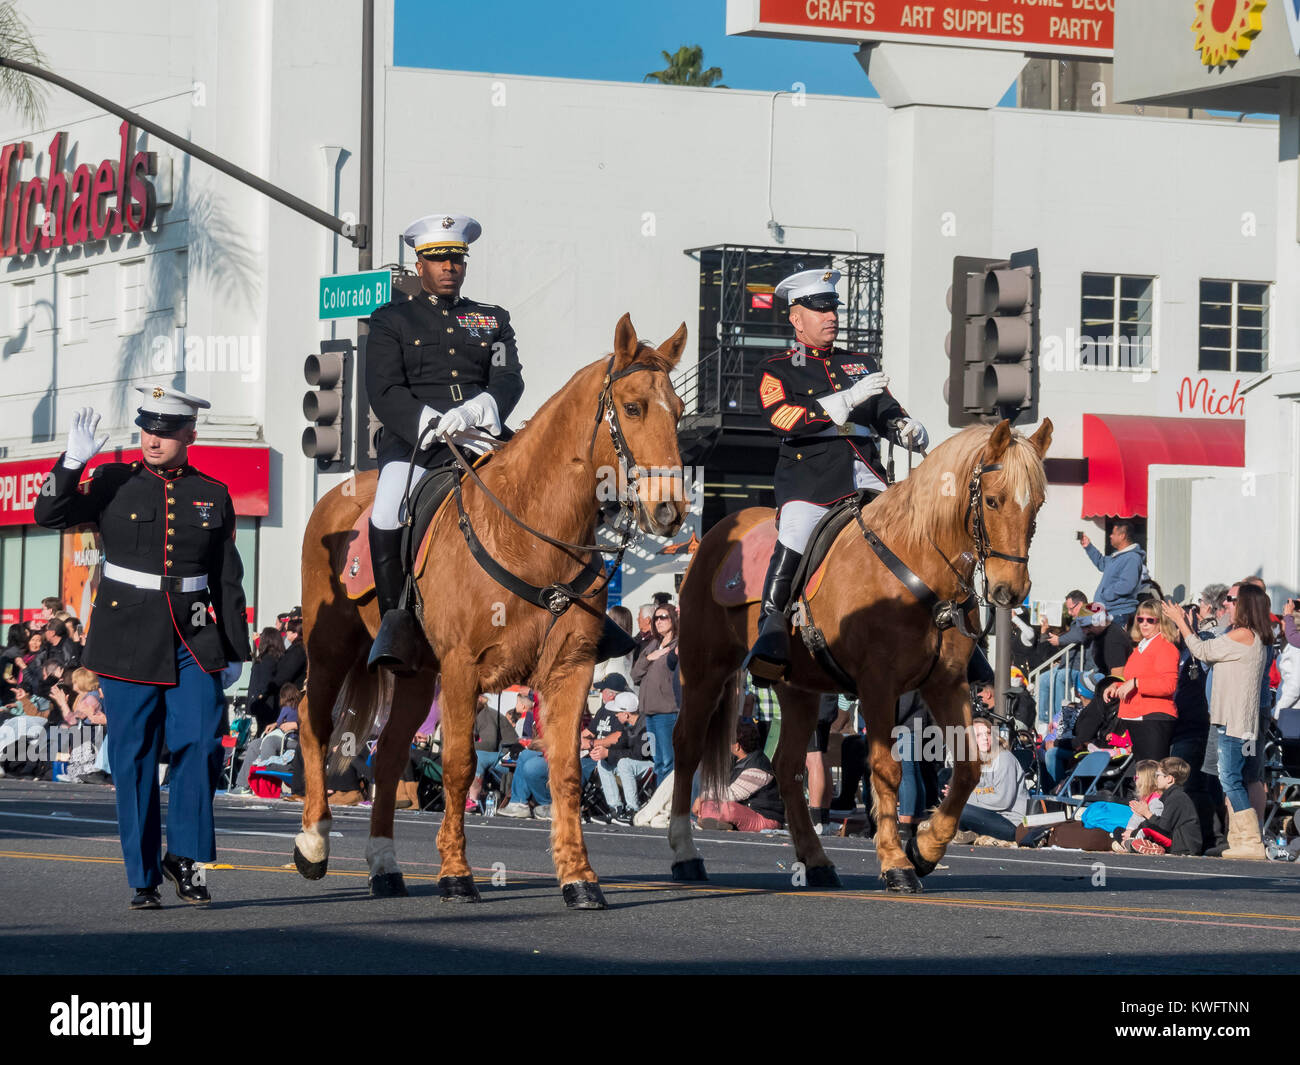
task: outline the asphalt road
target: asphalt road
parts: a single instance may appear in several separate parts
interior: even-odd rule
[[[663,831],[588,825],[588,846],[611,907],[605,912],[566,911],[550,867],[547,824],[469,818],[469,855],[485,900],[479,905],[447,904],[439,899],[434,838],[440,816],[399,811],[395,838],[411,898],[369,899],[364,858],[368,810],[336,810],[329,875],[307,883],[292,869],[291,852],[301,810],[294,804],[218,796],[218,865],[207,873],[215,903],[202,909],[183,905],[165,884],[162,911],[129,912],[110,789],[95,786],[0,780],[0,892],[6,919],[0,930],[0,973],[501,973],[1051,973],[1295,973],[1300,970],[1300,864],[954,847],[918,897],[886,895],[870,843],[856,839],[826,841],[845,886],[836,892],[792,887],[793,850],[784,838],[704,832],[699,840],[712,880],[701,885],[676,885],[669,877],[670,856]]]

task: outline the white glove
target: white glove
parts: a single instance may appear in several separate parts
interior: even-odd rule
[[[96,434],[100,421],[100,417],[93,408],[87,407],[74,412],[67,442],[63,464],[66,468],[75,469],[82,467],[107,444],[109,437],[107,433],[97,439]]]
[[[243,662],[230,662],[220,673],[220,682],[222,690],[226,690],[239,680],[242,674],[243,668]]]
[[[853,409],[869,399],[886,391],[889,379],[884,373],[876,373],[867,376],[848,388],[833,393],[818,401],[827,414],[836,425],[842,425],[847,422]]]
[[[433,446],[436,438],[424,436],[426,428],[431,423],[442,417],[442,413],[426,405],[422,410],[417,429],[417,438],[420,442],[420,447],[423,451]]]
[[[928,433],[922,424],[909,417],[902,419],[897,429],[897,435],[900,442],[910,450],[925,450],[929,443]]]
[[[495,399],[489,393],[484,393],[443,414],[435,427],[435,434],[440,440],[469,428],[482,428],[494,436],[502,431]]]

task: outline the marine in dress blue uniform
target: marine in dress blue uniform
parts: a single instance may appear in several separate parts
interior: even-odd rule
[[[45,482],[35,508],[35,522],[50,529],[97,525],[105,559],[87,635],[83,664],[100,676],[108,725],[108,754],[114,784],[123,856],[134,909],[157,909],[163,875],[173,882],[182,901],[205,904],[211,898],[194,865],[216,859],[212,801],[220,776],[225,715],[223,689],[239,675],[240,663],[250,658],[240,558],[235,546],[235,514],[228,487],[188,465],[186,447],[194,441],[197,412],[209,402],[166,387],[147,386],[135,422],[142,429],[142,460],[101,465],[83,482],[84,465],[106,444],[108,437],[95,438],[100,418],[89,407],[75,412],[66,450]],[[160,859],[161,821],[158,763],[165,742],[171,761],[166,852]]]
[[[513,327],[506,309],[461,297],[469,245],[481,235],[481,225],[469,216],[439,212],[412,222],[402,237],[415,251],[423,291],[412,299],[400,296],[370,316],[366,376],[370,404],[384,427],[379,447],[380,474],[369,531],[373,566],[382,620],[368,660],[371,669],[386,668],[400,675],[413,672],[418,641],[412,616],[397,607],[405,577],[401,552],[401,517],[399,510],[413,453],[416,466],[413,485],[430,469],[452,461],[445,439],[470,428],[501,437],[506,419],[521,398],[524,386]],[[466,444],[471,453],[484,449]]]
[[[758,686],[782,680],[789,668],[789,637],[784,615],[791,593],[791,583],[811,533],[830,506],[862,489],[883,490],[886,486],[877,443],[882,436],[909,448],[924,448],[929,441],[926,432],[888,392],[888,380],[875,357],[834,348],[839,302],[836,286],[841,276],[836,270],[808,270],[787,277],[776,287],[776,297],[788,300],[796,340],[787,351],[764,360],[757,368],[757,394],[771,429],[781,437],[774,489],[778,511],[778,539],[764,586],[759,634],[744,664]]]

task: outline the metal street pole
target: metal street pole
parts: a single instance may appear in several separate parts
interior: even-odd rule
[[[364,249],[368,247],[367,214],[360,223],[354,225],[334,216],[202,147],[168,130],[154,122],[66,78],[37,66],[0,56],[0,65],[56,85],[108,112],[127,120],[132,125],[167,143],[332,231],[350,240],[353,245]],[[374,0],[367,0],[369,6]]]
[[[359,224],[368,233],[372,227],[373,204],[374,78],[374,0],[363,0],[363,11],[361,72],[361,124],[359,154]],[[354,391],[356,402],[356,416],[354,422],[355,469],[361,469],[370,448],[374,430],[365,382],[365,363],[368,320],[362,318],[357,320],[357,340]],[[361,245],[358,252],[358,269],[365,272],[373,268],[373,242],[368,240]],[[371,468],[367,461],[363,468]]]
[[[1007,715],[1008,710],[1007,699],[1010,687],[1012,625],[1010,608],[997,607],[995,611],[994,637],[995,641],[994,670],[995,712],[1000,715]]]

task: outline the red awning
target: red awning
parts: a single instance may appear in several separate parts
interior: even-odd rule
[[[1148,467],[1153,464],[1241,467],[1245,464],[1244,420],[1219,418],[1185,418],[1084,414],[1083,419],[1083,451],[1088,460],[1088,480],[1083,489],[1082,517],[1148,517]]]

